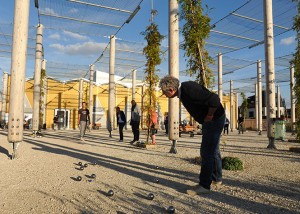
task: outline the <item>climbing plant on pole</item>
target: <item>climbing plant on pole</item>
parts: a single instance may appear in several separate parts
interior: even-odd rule
[[[43,119],[44,115],[43,111],[44,101],[45,97],[43,96],[45,95],[44,91],[45,83],[46,71],[45,69],[41,69],[41,76],[40,87],[40,91],[39,108],[39,132],[42,129],[43,125]]]
[[[295,85],[294,87],[296,99],[296,128],[297,138],[300,139],[300,2],[299,0],[295,0],[293,1],[298,1],[298,12],[295,18],[294,19],[294,25],[293,27],[294,29],[297,33],[297,37],[296,39],[297,43],[296,52],[294,55],[295,58],[294,58],[293,62],[295,70]]]
[[[144,105],[143,112],[146,112],[147,116],[147,126],[148,128],[147,141],[148,143],[150,132],[151,114],[156,108],[157,100],[156,91],[156,87],[159,81],[159,76],[155,73],[159,70],[155,69],[157,65],[161,64],[162,58],[161,43],[164,37],[158,30],[158,25],[154,23],[152,18],[151,25],[147,26],[145,31],[141,33],[144,37],[147,43],[143,50],[145,56],[147,61],[145,71],[146,75],[145,80],[147,87],[144,93],[144,98],[145,103]],[[152,10],[152,15],[157,13],[155,10]]]
[[[213,72],[209,69],[208,64],[213,64],[213,59],[210,57],[208,52],[205,48],[205,40],[209,37],[210,29],[210,19],[207,13],[205,14],[203,13],[202,2],[201,0],[178,0],[181,8],[180,17],[183,20],[185,20],[185,23],[182,29],[182,33],[185,41],[181,44],[181,48],[185,51],[185,55],[188,59],[187,60],[187,73],[192,76],[192,75],[196,74],[196,81],[202,85],[206,87],[210,87],[214,80],[213,76]]]

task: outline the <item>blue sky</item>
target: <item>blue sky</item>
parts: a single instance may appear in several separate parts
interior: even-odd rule
[[[45,29],[44,34],[45,59],[57,62],[64,62],[70,64],[90,65],[100,54],[98,49],[105,47],[109,40],[108,38],[102,36],[98,37],[86,35],[73,34],[69,32],[58,32]],[[130,41],[144,42],[143,37],[140,33],[145,30],[146,26],[150,24],[151,0],[144,0],[141,5],[141,9],[131,22],[123,27],[117,35],[117,38]],[[246,2],[246,0],[206,0],[202,2],[211,8],[210,14],[213,23],[225,16]],[[288,54],[293,53],[295,48],[295,32],[290,32],[279,37],[275,38],[275,56],[282,56]],[[168,35],[168,0],[153,0],[154,8],[159,12],[154,21],[158,24],[161,34]],[[253,60],[264,59],[264,53],[263,44],[255,48],[237,51],[228,55],[229,57]],[[0,0],[0,23],[12,23],[13,19],[14,0]],[[256,66],[254,65],[236,72],[232,75],[224,76],[224,81],[231,79],[236,79],[244,77],[256,76]],[[38,22],[37,10],[34,6],[34,1],[30,0],[30,21],[29,26],[36,26]],[[10,66],[10,58],[0,58],[0,68],[9,72]],[[282,83],[282,96],[286,98],[289,106],[289,88],[288,83]],[[29,77],[33,75],[34,64],[34,60],[28,60],[27,67],[26,76]],[[169,72],[166,60],[160,67],[161,72],[165,73]],[[185,69],[185,62],[181,52],[180,70]],[[224,90],[229,90],[229,83],[224,83]],[[167,45],[167,38],[162,44]],[[35,36],[33,31],[33,36]]]

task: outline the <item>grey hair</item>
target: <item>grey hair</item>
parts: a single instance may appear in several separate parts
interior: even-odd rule
[[[159,86],[162,90],[163,92],[167,91],[171,88],[177,90],[179,86],[179,80],[177,78],[170,75],[168,75],[164,77],[160,80]]]

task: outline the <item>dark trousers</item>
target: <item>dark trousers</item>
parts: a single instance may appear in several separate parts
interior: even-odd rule
[[[134,137],[133,141],[139,141],[139,134],[140,134],[139,132],[139,128],[140,122],[138,121],[131,121],[132,130]]]
[[[165,124],[165,133],[168,134],[168,124]]]
[[[119,123],[118,126],[119,126],[119,130],[120,140],[123,140],[123,131],[125,124],[126,123]]]
[[[205,188],[210,189],[211,184],[212,180],[217,181],[222,181],[222,161],[220,152],[219,147],[220,137],[224,126],[225,120],[225,114],[218,119],[214,121],[208,122],[204,122],[202,126],[202,141],[200,150],[201,158],[202,158],[201,165],[201,169],[199,177],[199,184]]]
[[[225,124],[224,127],[224,133],[223,131],[224,135],[227,130],[227,134],[228,136],[228,132],[229,124]]]
[[[243,123],[239,123],[238,126],[239,135],[241,131],[243,135]]]

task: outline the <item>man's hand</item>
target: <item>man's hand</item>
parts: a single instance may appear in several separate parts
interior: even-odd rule
[[[206,115],[205,119],[204,117],[204,122],[208,122],[212,121],[213,117],[213,115]]]
[[[216,110],[216,108],[209,107],[206,117],[204,118],[204,122],[208,122],[212,121],[214,113]]]

